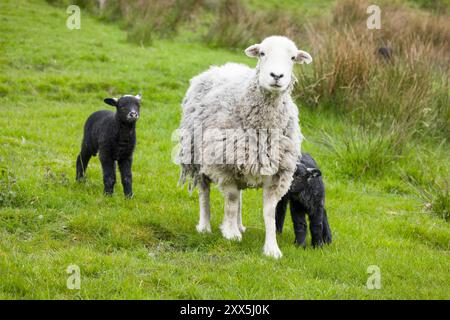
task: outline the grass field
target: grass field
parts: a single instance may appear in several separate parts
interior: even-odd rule
[[[180,120],[180,103],[191,77],[213,64],[235,61],[255,65],[242,53],[210,48],[198,42],[181,39],[156,40],[151,47],[141,47],[127,42],[127,35],[114,24],[104,24],[82,12],[81,30],[67,30],[65,10],[37,0],[2,0],[0,4],[0,210],[0,298],[5,299],[314,299],[413,299],[450,298],[449,258],[450,229],[447,221],[427,212],[417,194],[400,178],[392,173],[403,166],[408,170],[425,170],[428,166],[448,168],[448,145],[416,144],[416,150],[421,150],[434,159],[422,164],[413,156],[399,160],[399,165],[376,177],[353,178],[342,172],[338,156],[318,141],[330,136],[339,141],[351,123],[337,113],[301,108],[301,126],[307,139],[302,148],[312,153],[320,163],[327,188],[327,206],[334,239],[333,244],[319,250],[295,248],[290,220],[278,241],[284,256],[278,261],[262,256],[264,233],[261,191],[249,190],[244,193],[243,221],[248,228],[241,243],[230,242],[222,238],[218,228],[223,215],[223,200],[217,189],[212,192],[212,235],[200,235],[195,231],[198,215],[197,195],[177,186],[179,168],[171,162],[171,152],[175,145],[171,137]],[[75,161],[79,148],[84,120],[93,111],[109,108],[102,101],[106,96],[143,92],[143,103],[133,170],[135,198],[125,201],[120,183],[113,197],[103,197],[99,159],[92,160],[86,183],[75,183]],[[69,290],[66,286],[68,265],[78,265],[81,273],[81,290]],[[377,265],[381,272],[381,289],[371,291],[366,287],[367,267]]]

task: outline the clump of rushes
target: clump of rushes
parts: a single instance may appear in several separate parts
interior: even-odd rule
[[[169,37],[176,34],[180,25],[192,19],[203,4],[204,0],[167,0],[163,1],[155,0],[141,0],[137,1],[117,0],[105,0],[101,1],[81,0],[65,1],[67,0],[47,0],[49,3],[66,5],[75,4],[90,11],[106,21],[116,22],[120,22],[127,31],[128,35],[128,40],[143,45],[150,45],[155,37]]]
[[[336,173],[348,178],[359,179],[381,176],[391,171],[392,165],[403,153],[407,147],[406,143],[409,138],[406,132],[399,132],[397,127],[394,125],[388,130],[368,130],[362,127],[348,129],[348,131],[338,135],[323,133],[323,137],[319,142],[325,146],[329,151],[330,161],[334,161],[336,168]]]
[[[221,0],[214,13],[216,18],[203,38],[206,43],[214,47],[224,47],[232,49],[239,49],[248,46],[249,44],[272,35],[284,35],[288,37],[292,37],[300,32],[300,23],[294,21],[294,15],[286,11],[278,9],[268,11],[260,10],[255,10],[247,8],[243,1],[235,0]]]
[[[370,4],[365,1],[346,0],[337,2],[333,17],[328,23],[317,23],[310,27],[299,38],[306,38],[315,59],[311,69],[305,70],[301,67],[298,74],[299,82],[295,95],[307,106],[328,108],[339,113],[349,113],[361,123],[377,128],[390,127],[394,121],[399,127],[398,132],[403,132],[406,128],[411,135],[434,137],[440,139],[448,137],[449,129],[448,117],[450,113],[448,99],[448,76],[450,69],[450,58],[447,53],[450,49],[450,22],[442,16],[437,16],[411,9],[401,5],[383,4],[382,30],[368,30],[366,24],[367,15],[365,9]],[[381,47],[390,49],[391,58],[378,54]]]

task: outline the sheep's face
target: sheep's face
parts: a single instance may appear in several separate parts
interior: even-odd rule
[[[139,94],[135,96],[129,95],[125,95],[118,99],[114,98],[108,98],[104,100],[104,102],[117,108],[117,115],[120,121],[127,123],[132,123],[136,122],[139,118],[140,114],[141,95]]]
[[[312,62],[312,58],[306,51],[298,50],[294,42],[287,38],[282,36],[272,36],[267,38],[263,42],[251,46],[245,50],[246,55],[250,57],[255,57],[259,59],[259,85],[263,88],[271,92],[283,92],[288,88],[292,80],[293,67],[294,63],[306,63],[308,64]]]

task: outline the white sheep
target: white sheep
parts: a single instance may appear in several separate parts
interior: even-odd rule
[[[178,160],[182,169],[180,181],[184,183],[187,178],[191,178],[190,190],[199,185],[200,218],[196,229],[200,232],[210,232],[210,182],[217,183],[225,199],[225,213],[221,229],[223,236],[228,239],[241,240],[245,228],[242,224],[241,210],[242,204],[242,189],[263,187],[264,220],[266,231],[264,253],[268,256],[279,258],[282,254],[277,244],[275,228],[275,208],[279,200],[289,189],[300,153],[301,135],[298,116],[298,110],[290,95],[296,79],[293,75],[293,63],[312,63],[312,58],[308,53],[298,49],[292,40],[281,36],[270,36],[259,44],[252,45],[245,50],[246,56],[258,58],[257,66],[254,70],[243,64],[229,63],[219,67],[215,66],[193,78],[182,104],[183,114],[180,126],[180,143],[181,149]]]

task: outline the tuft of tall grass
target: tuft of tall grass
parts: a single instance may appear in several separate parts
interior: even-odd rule
[[[293,15],[285,11],[279,9],[275,9],[268,11],[256,11],[248,8],[243,1],[237,0],[221,0],[214,13],[215,19],[208,31],[203,38],[206,43],[214,47],[223,47],[231,49],[244,48],[253,43],[255,43],[268,36],[276,34],[291,36],[298,33],[300,29],[299,23],[295,23]]]
[[[23,197],[17,185],[17,181],[12,172],[6,168],[0,167],[0,207],[19,207],[24,201]]]
[[[424,205],[425,210],[449,222],[450,216],[450,190],[448,182],[444,177],[435,177],[426,179],[425,183],[421,183],[409,175],[405,180],[410,185],[417,197],[421,199]]]
[[[392,5],[385,3],[382,7],[382,30],[368,30],[366,24],[368,2],[363,0],[344,0],[337,2],[332,20],[327,23],[318,23],[309,27],[299,39],[308,39],[315,62],[307,68],[301,68],[298,75],[299,81],[295,94],[302,103],[310,107],[323,106],[339,113],[346,113],[366,126],[381,128],[389,127],[395,122],[400,129],[396,132],[408,130],[411,135],[444,138],[449,138],[449,96],[448,75],[450,71],[450,58],[447,53],[450,49],[450,22],[442,16],[437,16],[411,9],[399,4]],[[392,49],[393,55],[390,60],[376,54],[379,47],[388,47]]]
[[[425,210],[448,221],[450,217],[450,194],[449,181],[450,181],[448,157],[449,155],[445,141],[437,146],[417,146],[413,149],[409,150],[409,154],[407,154],[399,165],[398,174],[401,179],[409,190],[423,202]]]
[[[371,178],[381,176],[392,171],[392,166],[403,153],[407,147],[406,141],[409,139],[407,132],[397,132],[397,128],[394,124],[389,131],[381,130],[367,130],[362,127],[351,128],[341,135],[332,135],[324,132],[322,140],[318,141],[327,148],[330,154],[330,159],[334,159],[335,168],[337,173],[349,178],[356,179]]]
[[[187,22],[194,18],[196,12],[202,7],[204,0],[131,0],[105,0],[101,1],[83,0],[75,0],[71,1],[63,0],[46,0],[53,4],[63,4],[67,5],[70,2],[86,9],[97,15],[103,20],[111,22],[119,22],[127,31],[129,41],[144,45],[150,45],[155,37],[170,37],[175,35],[182,24]]]

